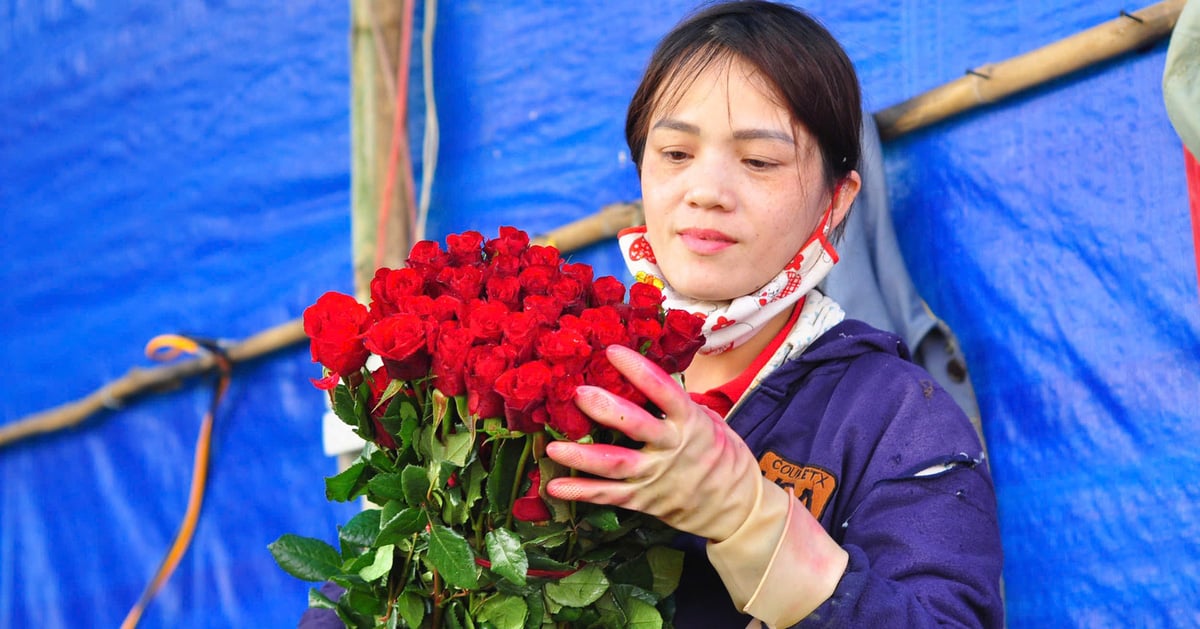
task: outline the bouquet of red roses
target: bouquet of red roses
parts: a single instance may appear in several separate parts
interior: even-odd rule
[[[326,292],[302,316],[314,361],[324,366],[324,377],[313,382],[330,395],[334,411],[368,443],[356,463],[326,481],[326,497],[342,502],[364,496],[370,505],[338,530],[339,550],[320,540],[285,534],[269,547],[280,566],[296,577],[311,581],[333,581],[347,591],[336,603],[313,589],[309,605],[331,608],[349,627],[492,627],[514,629],[562,625],[612,627],[669,625],[682,554],[664,545],[675,532],[653,518],[629,510],[554,500],[543,490],[550,479],[570,472],[542,455],[547,440],[623,443],[625,436],[595,424],[572,403],[579,384],[598,385],[636,402],[649,403],[605,358],[603,348],[616,343],[638,350],[669,372],[682,372],[701,345],[701,318],[681,311],[663,311],[661,291],[652,284],[635,283],[628,289],[614,277],[595,278],[589,265],[565,262],[554,247],[531,245],[527,233],[503,226],[495,239],[471,231],[447,236],[446,247],[426,240],[413,246],[404,269],[379,269],[371,283],[370,307],[345,294]]]

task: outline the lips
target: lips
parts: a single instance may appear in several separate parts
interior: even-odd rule
[[[717,230],[693,228],[678,231],[678,236],[688,250],[699,255],[711,255],[719,252],[737,243],[733,237]]]

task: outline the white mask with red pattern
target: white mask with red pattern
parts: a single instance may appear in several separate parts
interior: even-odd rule
[[[699,352],[703,354],[719,354],[742,344],[754,336],[760,328],[780,313],[789,309],[824,279],[839,259],[836,251],[828,239],[833,204],[832,200],[814,234],[780,273],[754,292],[728,301],[701,301],[678,293],[667,283],[645,236],[646,226],[640,226],[622,230],[617,238],[627,266],[637,281],[658,285],[664,294],[664,307],[703,315],[706,319],[703,329],[706,341]]]

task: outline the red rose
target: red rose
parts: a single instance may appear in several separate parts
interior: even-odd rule
[[[511,347],[515,352],[518,360],[523,361],[528,360],[533,354],[534,344],[543,328],[543,324],[535,314],[530,312],[514,312],[505,316],[501,323],[504,344]]]
[[[394,314],[402,314],[413,315],[423,320],[435,320],[433,315],[435,303],[434,299],[426,295],[416,295],[405,299],[398,303]]]
[[[520,300],[521,284],[516,276],[493,276],[486,281],[486,294],[489,301],[502,304],[509,310],[515,311],[520,309]]]
[[[466,325],[478,342],[497,343],[502,340],[502,323],[509,314],[509,310],[501,303],[491,302],[480,300],[474,300],[469,305]]]
[[[639,406],[645,404],[648,399],[637,389],[611,364],[602,350],[598,350],[593,353],[584,371],[584,377],[586,384],[600,387],[614,394],[625,398]]]
[[[449,254],[442,250],[438,242],[423,240],[414,244],[406,261],[406,266],[415,269],[428,281],[437,275],[450,261]]]
[[[561,262],[560,253],[558,249],[552,246],[540,245],[530,245],[521,255],[521,262],[524,267],[541,266],[548,266],[557,269]]]
[[[386,369],[381,367],[372,372],[370,377],[367,381],[370,393],[370,413],[374,429],[374,442],[382,447],[395,449],[397,445],[392,435],[388,433],[380,420],[386,414],[388,403],[381,403],[382,397],[391,381]]]
[[[367,308],[348,295],[334,292],[327,292],[303,312],[303,325],[305,333],[309,338],[312,360],[321,364],[338,376],[347,376],[361,370],[370,352],[362,340],[362,334],[371,327],[371,317]]]
[[[658,317],[661,305],[663,301],[663,296],[660,289],[654,285],[642,282],[638,282],[629,287],[629,305],[631,312],[631,316],[639,318]]]
[[[542,361],[531,361],[509,369],[502,374],[495,382],[495,390],[504,399],[505,415],[509,429],[524,432],[534,432],[538,429],[534,417],[534,410],[544,404],[546,389],[551,376],[551,368]]]
[[[461,395],[466,392],[465,372],[467,352],[472,345],[473,335],[469,329],[463,328],[455,322],[445,320],[439,327],[433,352],[431,368],[436,388],[445,395],[451,397]]]
[[[410,298],[422,294],[424,287],[424,279],[419,272],[411,268],[395,269],[379,268],[370,284],[371,302],[371,311],[376,320],[399,312],[399,305]]]
[[[468,398],[468,411],[471,416],[478,418],[498,418],[504,416],[504,402],[495,389],[495,384],[499,377],[514,364],[515,355],[511,347],[504,345],[481,345],[472,347],[467,351],[466,362],[467,371],[465,376]]]
[[[547,425],[571,440],[576,441],[589,434],[593,426],[592,422],[574,403],[575,393],[578,386],[585,383],[581,371],[558,365],[552,368],[552,379],[547,391],[546,409],[548,414]]]
[[[668,310],[665,316],[661,334],[646,353],[647,358],[669,373],[681,372],[689,366],[695,354],[704,343],[702,329],[705,319],[702,315],[690,313],[680,310]]]
[[[648,344],[652,344],[657,341],[662,332],[662,327],[659,321],[655,318],[636,318],[629,321],[627,328],[631,341],[631,346],[639,351],[643,351]]]
[[[436,280],[445,293],[465,301],[478,298],[482,295],[483,279],[482,272],[479,268],[471,266],[463,267],[447,267],[438,272]]]
[[[631,346],[631,339],[622,320],[619,312],[613,306],[605,306],[597,308],[591,308],[583,311],[579,317],[585,325],[586,333],[593,347],[599,349],[615,344]]]
[[[522,497],[515,499],[512,509],[512,514],[515,519],[530,522],[543,522],[551,519],[551,512],[540,495],[540,469],[534,468],[528,475],[530,486]]]
[[[500,277],[517,277],[522,269],[519,255],[502,254],[497,255],[490,260],[486,269],[487,278]]]
[[[480,265],[483,261],[483,235],[476,231],[466,231],[458,234],[451,234],[447,236],[447,248],[452,264],[457,266],[472,265]]]
[[[532,313],[540,321],[549,324],[559,319],[562,312],[562,306],[553,298],[543,295],[530,295],[523,299],[524,311]]]
[[[431,313],[433,320],[439,322],[450,320],[461,320],[464,306],[464,301],[450,295],[440,295],[434,301]]]
[[[625,287],[623,283],[615,277],[609,276],[605,276],[595,280],[591,286],[591,301],[593,306],[600,306],[615,305],[623,302],[625,291]]]
[[[526,232],[510,226],[499,226],[498,237],[487,241],[484,245],[484,249],[491,259],[499,255],[518,257],[528,247],[530,239]]]
[[[550,285],[548,294],[562,304],[564,312],[573,313],[581,312],[586,304],[586,285],[573,278],[561,274],[558,279]]]
[[[536,355],[551,365],[563,365],[571,369],[579,370],[585,366],[593,351],[588,340],[581,331],[569,328],[563,328],[556,330],[547,331],[538,336],[535,346]]]
[[[556,267],[543,265],[525,267],[518,276],[524,294],[529,296],[538,295],[549,295],[552,285],[558,281],[561,275]],[[562,303],[558,308],[562,309]]]
[[[366,334],[365,344],[368,349],[381,357],[391,378],[401,380],[414,380],[427,375],[430,361],[426,338],[426,325],[419,317],[409,314],[398,314],[386,318],[376,323]]]
[[[593,283],[594,271],[590,265],[583,263],[566,263],[561,266],[561,271],[563,275],[570,277],[580,282],[583,286],[588,287]]]

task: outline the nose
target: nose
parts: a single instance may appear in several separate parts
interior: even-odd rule
[[[684,199],[689,206],[700,209],[711,209],[732,210],[734,198],[728,173],[718,159],[709,159],[696,159],[689,171],[688,187]]]

